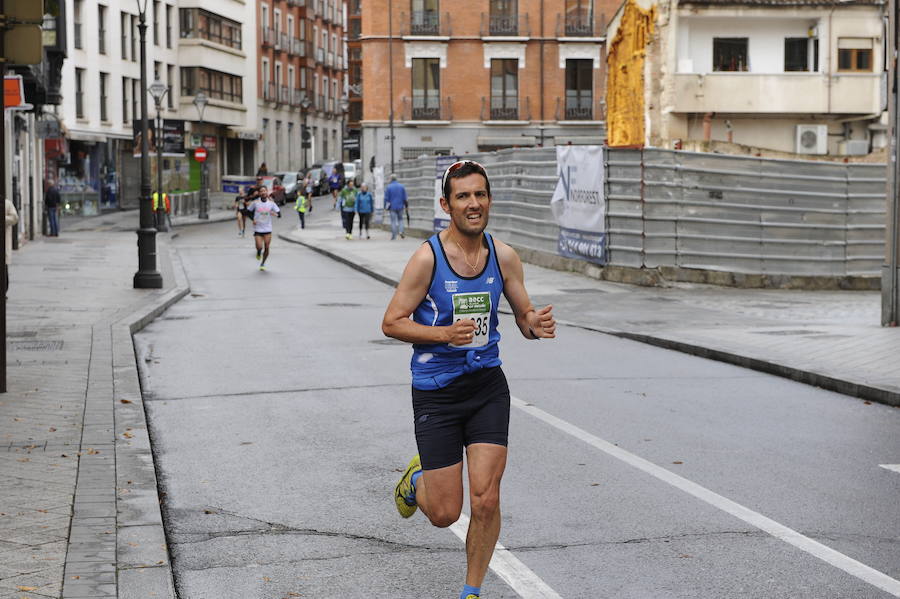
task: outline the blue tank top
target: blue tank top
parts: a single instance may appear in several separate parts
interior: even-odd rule
[[[485,233],[488,249],[488,256],[482,272],[472,278],[457,274],[450,265],[438,234],[433,235],[428,241],[434,255],[434,267],[428,293],[412,314],[414,322],[428,326],[448,326],[460,318],[472,318],[477,322],[472,343],[459,347],[448,344],[414,344],[411,365],[413,387],[423,390],[432,390],[445,387],[462,374],[500,365],[498,320],[497,309],[503,290],[503,279],[492,237]]]

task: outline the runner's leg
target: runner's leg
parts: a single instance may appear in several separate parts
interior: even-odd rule
[[[499,536],[501,522],[500,505],[500,484],[507,460],[507,447],[488,443],[472,443],[466,449],[470,492],[471,519],[466,540],[467,566],[466,584],[475,587],[480,587],[483,581]]]
[[[416,503],[421,511],[426,515],[434,526],[445,528],[449,526],[458,520],[461,512],[463,500],[462,469],[463,465],[461,461],[458,463],[447,467],[431,470],[424,470],[416,483],[415,490]]]
[[[268,258],[271,239],[271,233],[266,234],[262,237],[264,244],[264,250],[262,259],[261,266],[264,266],[267,258]]]
[[[258,235],[254,235],[254,239],[255,243],[257,260],[258,258],[259,260],[262,252],[263,242],[262,236]]]

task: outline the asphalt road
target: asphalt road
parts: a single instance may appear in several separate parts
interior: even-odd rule
[[[900,596],[900,582],[900,473],[879,466],[900,463],[900,411],[743,369],[574,328],[562,328],[554,341],[529,342],[519,337],[510,317],[501,317],[502,355],[516,405],[512,414],[509,464],[503,485],[503,528],[500,541],[521,568],[511,571],[505,561],[485,581],[483,597],[648,598],[867,598]],[[400,470],[415,451],[409,393],[409,347],[383,338],[379,322],[393,289],[315,253],[276,238],[266,272],[258,272],[251,239],[236,239],[233,223],[183,229],[175,244],[191,281],[192,293],[135,337],[178,588],[181,599],[456,597],[464,579],[464,546],[452,530],[432,528],[420,514],[405,522],[393,510],[392,489]],[[276,223],[283,228],[296,224],[290,217]],[[557,316],[565,318],[565,304],[556,306]]]

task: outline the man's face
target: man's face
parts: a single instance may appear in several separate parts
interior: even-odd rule
[[[445,212],[449,214],[452,222],[456,229],[467,235],[481,235],[488,223],[491,199],[488,193],[485,177],[478,173],[473,173],[464,177],[450,178],[450,198],[441,198],[441,205]]]
[[[267,187],[263,186],[261,186],[259,191],[260,197],[264,199],[268,197],[268,191]]]

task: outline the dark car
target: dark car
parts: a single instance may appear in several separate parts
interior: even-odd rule
[[[274,175],[279,178],[281,183],[284,188],[285,202],[293,202],[296,200],[300,185],[302,185],[302,177],[300,173],[292,172],[279,172]]]

